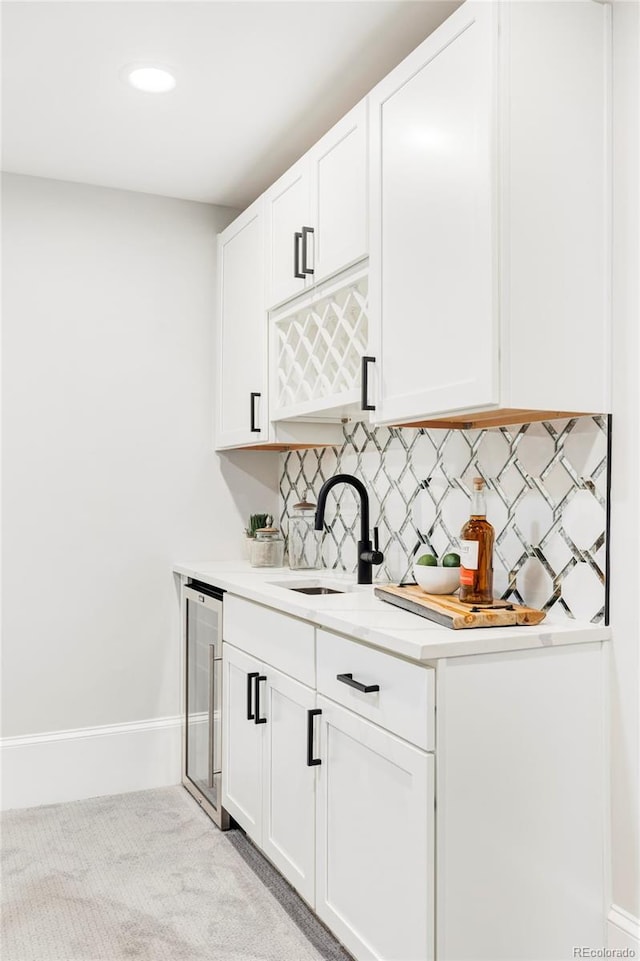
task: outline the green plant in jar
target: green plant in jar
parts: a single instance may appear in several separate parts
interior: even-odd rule
[[[250,515],[248,527],[244,529],[248,538],[254,539],[256,535],[256,531],[263,528],[270,527],[273,522],[272,515],[264,513]]]

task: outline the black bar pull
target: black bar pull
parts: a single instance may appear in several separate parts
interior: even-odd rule
[[[303,226],[301,235],[302,249],[302,265],[301,269],[303,274],[314,275],[314,268],[308,267],[307,263],[308,257],[308,249],[307,242],[309,234],[314,235],[314,228]]]
[[[321,759],[313,757],[313,744],[314,724],[313,719],[314,717],[322,714],[322,709],[311,709],[307,711],[307,766],[316,766],[321,764]]]
[[[375,357],[371,356],[362,356],[361,361],[361,409],[365,411],[373,411],[377,408],[368,402],[368,376],[369,364],[375,363]]]
[[[258,676],[258,672],[252,672],[247,674],[246,704],[247,706],[247,720],[254,720],[255,718],[252,707],[252,687],[253,679]]]
[[[267,723],[267,717],[261,718],[260,715],[260,692],[259,685],[261,681],[266,681],[267,679],[265,675],[260,675],[256,673],[255,676],[255,713],[254,724],[263,724]]]
[[[337,680],[363,693],[379,692],[380,688],[378,684],[366,685],[353,679],[353,675],[350,673],[346,673],[337,675]]]
[[[250,392],[250,432],[261,432],[261,428],[256,426],[255,407],[255,403],[256,399],[261,397],[261,392]]]
[[[294,232],[294,278],[303,279],[305,278],[305,274],[300,271],[300,247],[302,240],[302,232]]]

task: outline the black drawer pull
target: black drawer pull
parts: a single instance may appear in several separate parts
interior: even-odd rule
[[[337,680],[363,693],[379,692],[380,688],[378,684],[366,685],[353,679],[353,675],[350,673],[346,673],[337,675]]]
[[[255,716],[252,707],[252,689],[253,679],[258,676],[258,672],[252,672],[247,674],[246,704],[247,706],[247,720],[255,720]]]
[[[300,279],[305,279],[305,273],[301,272],[300,267],[300,248],[302,241],[302,232],[294,232],[294,266],[293,277]]]
[[[301,272],[304,274],[314,275],[314,269],[309,267],[307,263],[308,253],[308,246],[307,242],[309,234],[314,235],[314,228],[303,226],[301,235],[302,253],[302,261]]]
[[[250,432],[261,432],[261,428],[256,426],[255,403],[256,399],[261,397],[261,392],[250,392]]]
[[[255,673],[255,713],[254,724],[263,724],[267,723],[267,717],[261,718],[260,715],[260,690],[259,686],[260,682],[267,680],[266,676]]]
[[[362,356],[361,361],[361,409],[364,411],[375,411],[375,405],[369,403],[368,397],[369,391],[368,377],[369,365],[375,362],[375,357],[369,356]]]
[[[321,764],[321,759],[313,757],[313,742],[314,726],[313,719],[314,717],[322,714],[322,709],[311,709],[307,711],[307,766],[316,766]]]

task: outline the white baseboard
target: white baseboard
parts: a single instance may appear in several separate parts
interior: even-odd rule
[[[640,919],[613,904],[608,916],[608,948],[628,952],[617,956],[635,958],[640,957]]]
[[[169,717],[146,721],[89,728],[23,737],[3,738],[0,742],[0,753],[2,774],[1,809],[22,808],[178,784],[181,779],[181,717]]]

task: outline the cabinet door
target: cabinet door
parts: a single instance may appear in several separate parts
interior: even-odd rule
[[[261,664],[253,658],[225,643],[223,649],[223,743],[222,804],[258,845],[262,843],[262,725],[255,724],[255,680],[260,676]]]
[[[497,4],[464,4],[372,92],[370,102],[371,215],[372,219],[370,304],[372,325],[377,333],[378,390],[376,422],[397,422],[458,409],[491,406],[498,401],[498,358],[494,279],[496,269],[494,217],[495,175],[494,112],[497,77]]]
[[[216,447],[221,448],[268,441],[267,397],[267,320],[264,301],[264,254],[262,205],[257,201],[218,237],[218,274],[219,292],[216,345],[217,349],[216,368],[217,372]]]
[[[314,236],[314,281],[317,282],[365,257],[368,251],[368,221],[367,104],[364,100],[326,134],[311,151],[312,205],[316,230]]]
[[[264,813],[262,839],[263,850],[281,872],[309,904],[313,906],[315,889],[315,786],[317,765],[307,764],[315,755],[308,756],[308,734],[313,735],[319,719],[308,713],[315,708],[315,691],[285,676],[271,667],[267,667],[266,700],[264,713],[269,720],[264,729],[263,775],[264,793]]]
[[[313,235],[300,236],[304,227],[310,228],[310,188],[308,158],[305,156],[277,181],[265,194],[266,240],[265,258],[267,266],[267,281],[266,285],[267,307],[271,307],[303,291],[313,280],[313,274],[303,274],[303,255],[306,246],[308,269],[313,269]]]
[[[317,699],[321,714],[317,812],[317,838],[316,911],[358,961],[427,961],[434,957],[434,847],[434,758],[319,695]]]

